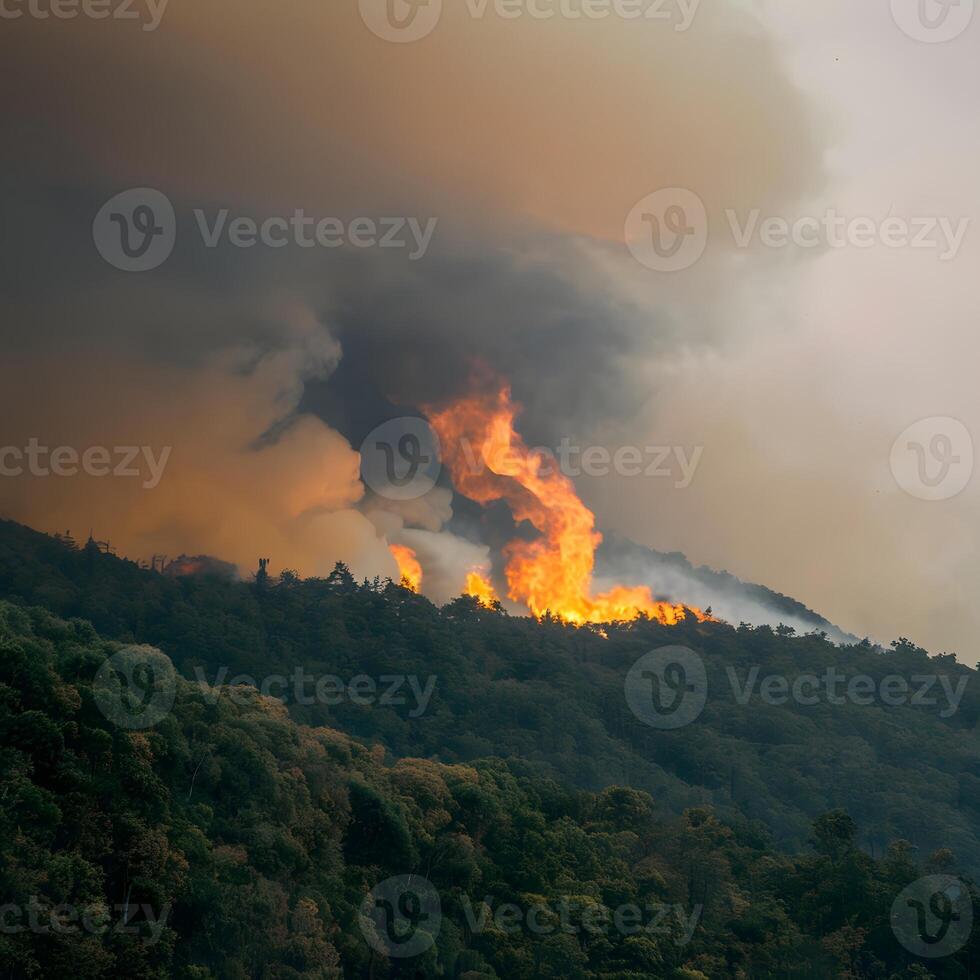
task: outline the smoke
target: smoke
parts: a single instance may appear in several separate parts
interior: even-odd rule
[[[423,593],[438,604],[446,603],[463,592],[468,574],[475,570],[487,570],[490,564],[489,548],[484,545],[478,545],[448,532],[438,533],[420,529],[405,528],[397,536],[398,542],[406,544],[414,550],[424,571]]]
[[[99,476],[83,472],[69,477],[25,473],[0,480],[0,508],[5,516],[48,531],[70,529],[78,536],[92,530],[126,557],[207,553],[234,562],[243,574],[255,569],[257,556],[271,557],[277,567],[294,567],[306,574],[325,575],[337,560],[345,560],[357,574],[394,574],[394,564],[373,524],[356,508],[364,492],[359,479],[359,456],[341,436],[312,415],[295,413],[305,380],[325,376],[335,368],[341,350],[309,310],[292,307],[281,310],[277,344],[271,348],[249,344],[215,353],[191,368],[107,358],[68,362],[56,356],[35,362],[32,372],[13,375],[6,386],[10,402],[4,433],[8,446],[26,447],[32,439],[50,449],[65,446],[80,456],[95,446],[116,454],[117,447],[149,447],[153,459],[166,460],[157,482],[114,472]],[[33,394],[39,385],[58,393],[58,400],[39,404]]]
[[[453,492],[445,487],[436,487],[416,500],[394,501],[372,494],[362,505],[363,511],[387,541],[412,549],[421,565],[424,573],[422,592],[435,602],[442,604],[461,594],[468,574],[477,569],[486,572],[491,566],[490,546],[474,542],[445,528],[453,519]]]
[[[744,582],[729,573],[693,566],[683,555],[661,553],[608,534],[598,554],[596,580],[599,584],[625,580],[648,585],[668,600],[685,602],[703,609],[710,608],[714,616],[734,625],[745,622],[755,625],[789,626],[801,633],[824,631],[833,642],[855,642],[856,639],[794,599],[774,593],[765,587]]]
[[[141,358],[193,358],[261,328],[244,300],[284,290],[330,324],[346,355],[327,381],[309,379],[301,410],[321,416],[355,446],[386,415],[458,397],[474,356],[509,380],[524,407],[525,438],[547,443],[609,417],[630,418],[650,394],[645,368],[679,346],[711,343],[721,329],[719,302],[739,276],[724,260],[704,259],[705,283],[652,277],[624,253],[623,220],[632,205],[658,187],[681,184],[698,188],[714,221],[729,207],[779,209],[823,181],[818,130],[773,44],[744,6],[703,4],[695,25],[682,36],[660,22],[473,19],[460,4],[446,4],[438,30],[421,45],[386,44],[366,29],[355,5],[298,0],[285,18],[257,0],[217,0],[206,7],[172,4],[159,30],[138,43],[115,22],[66,21],[55,33],[25,19],[1,37],[0,77],[12,102],[1,144],[12,235],[2,257],[15,274],[16,309],[45,340],[116,350],[133,345]],[[318,216],[397,215],[439,218],[435,241],[422,262],[408,263],[395,251],[205,248],[194,237],[194,211],[224,208],[256,218],[289,215],[298,206]],[[159,188],[173,200],[178,214],[178,246],[165,268],[131,282],[101,264],[89,240],[93,213],[117,190],[139,185]],[[193,331],[176,322],[192,297],[206,329]]]
[[[689,352],[720,346],[744,272],[722,249],[708,254],[691,277],[654,277],[631,260],[621,242],[624,216],[640,197],[669,184],[696,187],[719,226],[726,208],[779,213],[823,184],[823,132],[771,42],[742,4],[703,4],[697,23],[683,37],[657,23],[472,20],[454,3],[431,38],[419,45],[386,45],[363,27],[355,5],[296,0],[288,16],[257,0],[216,0],[208,5],[174,4],[155,34],[137,39],[125,24],[79,20],[52,26],[24,18],[0,36],[0,79],[9,95],[0,158],[5,215],[0,290],[8,381],[2,396],[9,444],[171,446],[166,472],[153,490],[112,478],[6,479],[0,482],[0,510],[47,530],[95,531],[129,556],[211,552],[249,572],[260,554],[306,574],[323,574],[339,558],[360,575],[398,575],[386,542],[406,543],[422,557],[434,599],[456,594],[471,567],[488,564],[507,535],[500,512],[476,513],[444,486],[410,506],[366,498],[357,474],[359,442],[381,421],[460,396],[474,359],[509,381],[523,406],[522,435],[530,445],[589,440],[613,424],[629,426],[656,394],[654,372]],[[419,263],[383,251],[207,248],[194,236],[194,211],[224,208],[260,220],[302,208],[318,217],[390,214],[440,219],[432,249]],[[108,197],[135,185],[160,188],[178,212],[178,244],[164,268],[134,277],[107,267],[92,248],[91,219]]]

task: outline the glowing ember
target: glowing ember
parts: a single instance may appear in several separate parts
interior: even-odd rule
[[[393,544],[388,546],[398,565],[401,578],[401,584],[405,587],[416,593],[420,591],[423,574],[421,566],[413,549],[402,545]]]
[[[630,621],[644,614],[669,625],[685,619],[686,607],[655,600],[648,588],[618,586],[603,594],[591,595],[595,550],[601,541],[592,512],[579,499],[570,478],[559,472],[554,460],[530,453],[513,426],[518,409],[511,401],[509,387],[504,387],[495,394],[468,396],[443,409],[426,411],[441,442],[444,457],[457,491],[484,505],[501,499],[508,504],[516,521],[528,521],[540,534],[534,541],[514,540],[504,550],[510,599],[525,604],[536,617],[549,612],[572,624]],[[709,618],[696,609],[688,610],[702,620]]]
[[[481,605],[491,608],[498,599],[493,585],[476,570],[468,574],[464,594],[477,599]]]

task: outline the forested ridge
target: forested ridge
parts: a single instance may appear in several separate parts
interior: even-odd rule
[[[421,687],[434,684],[423,714],[405,685],[398,691],[407,704],[302,704],[290,685],[284,693],[294,720],[336,727],[368,744],[381,744],[394,756],[435,758],[452,764],[487,757],[516,758],[569,785],[594,791],[616,782],[647,791],[677,814],[688,806],[710,804],[728,820],[744,820],[792,850],[805,846],[813,818],[830,809],[845,807],[861,827],[861,845],[876,855],[894,838],[908,838],[924,852],[951,845],[965,866],[980,872],[980,691],[975,672],[944,655],[932,656],[903,639],[885,653],[865,643],[837,647],[818,633],[798,637],[786,630],[690,621],[670,629],[648,621],[594,632],[492,612],[465,598],[439,610],[424,598],[388,582],[357,583],[341,568],[328,580],[301,580],[288,574],[278,587],[209,578],[170,579],[92,549],[71,550],[53,539],[15,524],[0,522],[0,598],[42,606],[61,617],[86,619],[108,640],[155,645],[169,655],[183,677],[208,684],[303,671],[312,677],[413,676]],[[705,659],[710,694],[698,722],[675,731],[656,731],[635,718],[624,697],[624,678],[638,657],[664,644],[685,644]],[[941,675],[965,686],[955,712],[947,712],[939,683],[929,693],[942,703],[897,705],[764,703],[757,695],[765,676],[822,673],[829,668],[877,679]],[[755,697],[743,705],[736,696],[756,676]]]
[[[605,978],[964,977],[980,975],[976,940],[940,959],[917,958],[897,940],[889,918],[901,890],[924,874],[974,875],[979,856],[980,775],[973,671],[902,641],[885,653],[865,644],[837,648],[821,636],[692,620],[671,629],[646,621],[597,632],[507,616],[463,598],[442,609],[391,582],[356,583],[342,566],[327,580],[238,583],[216,578],[168,579],[92,549],[76,550],[9,522],[0,527],[0,900],[45,923],[57,906],[99,911],[110,924],[122,916],[139,930],[0,931],[3,976],[242,978],[441,976],[465,978],[601,977]],[[875,677],[937,673],[968,680],[954,713],[926,705],[737,703],[728,675],[820,672],[831,665]],[[668,644],[688,646],[704,657],[711,693],[698,720],[675,731],[654,731],[628,710],[623,678],[643,653]],[[170,657],[178,672],[172,708],[146,731],[121,728],[100,707],[93,687],[101,667],[126,644],[152,644]],[[389,956],[370,942],[358,909],[380,882],[409,874],[433,883],[442,917],[430,946],[412,958]],[[415,676],[421,689],[434,677],[429,701],[309,703],[263,696],[239,678],[290,677],[296,667],[316,678]],[[587,928],[587,909],[644,909],[646,930]],[[526,914],[515,930],[495,914],[509,905]],[[551,929],[528,928],[528,909],[542,922],[560,921]]]

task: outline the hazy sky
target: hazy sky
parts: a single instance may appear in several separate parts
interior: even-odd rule
[[[791,214],[822,214],[827,207],[853,217],[936,216],[972,222],[956,259],[941,262],[933,250],[844,248],[810,256],[791,268],[747,270],[750,292],[726,324],[724,349],[698,352],[670,369],[651,405],[651,426],[706,445],[703,467],[689,490],[661,493],[653,506],[634,504],[616,488],[595,490],[622,529],[650,514],[650,538],[805,599],[844,627],[881,638],[901,633],[974,663],[980,569],[977,548],[979,488],[975,478],[952,500],[926,501],[899,490],[888,463],[893,442],[906,427],[923,418],[952,416],[975,437],[980,419],[980,392],[972,377],[978,356],[978,174],[980,135],[973,103],[980,88],[980,23],[947,44],[921,44],[895,29],[887,3],[801,5],[771,4],[762,8],[786,64],[815,111],[827,121],[822,156],[829,174],[825,188]]]
[[[137,4],[144,21],[12,18],[0,30],[0,79],[8,96],[0,158],[4,212],[0,282],[5,357],[4,446],[172,446],[164,477],[150,490],[132,479],[0,477],[0,512],[46,530],[96,528],[130,555],[208,551],[251,568],[260,553],[313,574],[344,558],[362,575],[395,572],[383,534],[427,536],[453,575],[487,547],[444,530],[452,505],[442,491],[425,508],[379,516],[358,480],[358,445],[371,426],[464,389],[473,356],[513,383],[530,443],[701,449],[689,486],[661,477],[583,476],[576,482],[604,528],[791,594],[849,631],[887,641],[900,635],[976,662],[979,491],[963,436],[978,432],[978,222],[980,23],[969,0],[953,11],[927,7],[938,27],[920,21],[918,0],[821,0],[820,5],[711,0],[638,4],[652,16],[627,21],[611,0],[605,20],[568,16],[591,6],[574,0],[497,6],[452,0],[415,11],[418,41],[385,39],[382,0],[298,0],[284,8],[252,0],[172,0],[163,7]],[[258,221],[303,212],[316,218],[402,217],[437,223],[423,250],[338,247],[207,246],[203,234],[221,211]],[[174,253],[152,271],[124,272],[99,256],[92,225],[105,202],[132,187],[165,194],[177,217]],[[669,201],[703,204],[703,256],[668,272],[649,246],[652,215],[670,240],[677,214],[649,196],[671,187]],[[835,247],[823,222],[834,217],[861,225]],[[806,231],[805,244],[779,243],[778,217]],[[934,479],[949,454],[948,483]]]

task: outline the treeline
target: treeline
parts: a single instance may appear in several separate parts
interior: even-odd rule
[[[106,663],[122,664],[118,645],[102,639],[88,623],[0,602],[0,977],[213,980],[439,976],[464,980],[530,980],[541,977],[695,980],[723,978],[962,978],[978,976],[980,949],[972,937],[942,960],[917,959],[898,939],[892,921],[897,897],[923,873],[955,874],[950,852],[931,854],[920,867],[907,843],[892,843],[877,860],[859,850],[853,820],[839,809],[815,820],[805,854],[777,854],[749,825],[727,826],[710,807],[696,805],[677,817],[648,793],[620,786],[589,793],[541,776],[539,767],[497,758],[464,765],[390,756],[331,728],[297,725],[278,701],[245,689],[226,697],[164,671],[134,672],[120,690],[105,687]],[[395,913],[397,937],[420,932],[422,950],[409,958],[377,938],[361,909]],[[436,904],[417,905],[377,886],[405,876],[432,884]],[[134,728],[137,710],[159,702],[163,707],[146,728]]]
[[[976,673],[946,656],[933,656],[904,640],[885,653],[866,643],[837,647],[819,633],[796,637],[791,630],[690,622],[669,629],[646,621],[596,632],[506,615],[461,599],[443,608],[388,582],[356,582],[342,566],[327,579],[302,581],[291,575],[266,587],[216,578],[169,579],[95,550],[75,550],[19,525],[0,522],[0,596],[87,620],[113,641],[151,643],[170,655],[183,677],[206,684],[262,682],[277,674],[289,681],[265,688],[283,699],[294,721],[339,729],[368,746],[381,745],[395,758],[419,757],[457,765],[492,756],[513,761],[563,785],[595,792],[617,783],[650,793],[667,813],[710,805],[721,820],[791,851],[805,848],[814,818],[837,807],[847,810],[859,825],[859,846],[877,858],[894,839],[909,839],[923,855],[948,846],[970,873],[980,873],[980,692]],[[624,695],[624,680],[640,656],[665,644],[685,644],[705,660],[708,700],[696,721],[676,731],[656,731],[632,713]],[[815,703],[762,698],[767,677],[782,678],[786,684],[831,670],[884,685],[891,676],[909,680],[907,701],[896,705],[817,696]],[[304,698],[291,680],[297,668],[309,676],[305,693],[322,677],[346,684],[367,676],[375,686],[373,697]],[[394,697],[388,697],[388,677],[402,678]],[[915,678],[932,678],[927,698],[918,698],[924,685]]]

